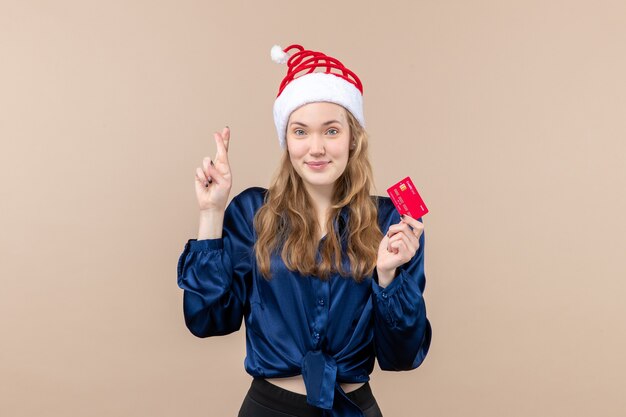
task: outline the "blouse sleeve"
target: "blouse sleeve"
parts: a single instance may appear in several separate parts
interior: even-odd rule
[[[178,261],[177,272],[177,284],[183,291],[183,309],[186,326],[196,337],[204,337],[228,334],[238,330],[241,326],[246,304],[246,288],[249,284],[251,277],[253,229],[248,219],[255,213],[245,213],[242,202],[236,195],[225,211],[222,237],[214,239],[189,239]]]
[[[382,370],[398,371],[414,369],[418,367],[426,357],[431,341],[431,326],[426,314],[426,308],[423,296],[425,285],[424,262],[424,248],[425,236],[423,231],[420,237],[420,246],[411,260],[397,268],[396,275],[392,282],[385,288],[378,285],[378,277],[375,269],[373,277],[374,341],[376,354],[379,365]]]

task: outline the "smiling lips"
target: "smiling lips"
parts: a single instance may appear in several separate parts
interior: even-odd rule
[[[321,161],[319,162],[307,162],[306,164],[311,168],[316,170],[320,170],[327,166],[330,162],[328,161]]]

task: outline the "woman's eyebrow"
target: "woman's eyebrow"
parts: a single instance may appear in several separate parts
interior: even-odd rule
[[[336,120],[331,120],[326,122],[325,122],[321,125],[324,126],[329,125],[333,123],[337,123],[341,125],[343,124],[340,121]],[[305,124],[297,121],[294,121],[289,124],[291,125],[296,124],[305,127],[309,127]]]

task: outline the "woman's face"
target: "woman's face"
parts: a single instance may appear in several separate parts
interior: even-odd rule
[[[342,174],[347,166],[351,135],[345,108],[337,104],[326,102],[317,102],[304,105],[292,112],[287,125],[287,147],[292,165],[303,180],[306,186],[328,191],[332,189],[333,184]]]

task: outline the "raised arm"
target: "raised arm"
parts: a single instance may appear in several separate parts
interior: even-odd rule
[[[246,280],[249,279],[250,261],[248,253],[253,238],[251,228],[238,196],[226,207],[232,183],[232,179],[228,156],[228,146],[230,138],[230,131],[227,127],[220,133],[214,135],[217,146],[217,153],[214,161],[207,157],[203,158],[203,168],[197,167],[195,185],[200,214],[198,239],[189,239],[179,259],[177,269],[177,280],[179,287],[183,289],[183,306],[186,325],[193,334],[199,337],[228,334],[240,328],[244,312],[246,297]]]

